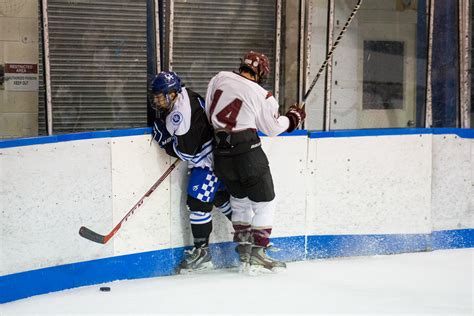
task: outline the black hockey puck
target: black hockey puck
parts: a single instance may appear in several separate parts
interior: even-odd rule
[[[110,290],[110,287],[100,287],[100,291],[105,292],[110,292],[111,288]]]

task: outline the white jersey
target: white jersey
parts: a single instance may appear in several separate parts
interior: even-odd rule
[[[287,130],[289,126],[289,119],[285,116],[280,116],[278,112],[279,106],[273,95],[258,84],[238,74],[232,72],[222,71],[212,78],[208,86],[206,98],[206,113],[212,125],[216,129],[224,128],[233,132],[237,132],[249,129],[259,130],[269,136],[275,136]]]
[[[212,164],[213,160],[212,151],[212,131],[204,111],[204,100],[194,92],[183,87],[181,93],[179,93],[176,101],[172,109],[167,115],[165,119],[166,127],[171,136],[173,136],[172,148],[176,156],[184,161],[188,161],[188,168],[201,167],[209,167],[212,171]]]
[[[180,136],[185,134],[189,131],[191,124],[191,104],[187,89],[183,86],[181,93],[179,93],[171,111],[166,117],[165,121],[168,132],[172,135]]]

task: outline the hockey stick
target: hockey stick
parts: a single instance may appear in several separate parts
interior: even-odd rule
[[[347,31],[348,27],[361,6],[363,0],[358,0],[358,1],[352,12],[349,17],[341,31],[336,39],[327,56],[320,68],[315,78],[310,85],[308,90],[303,97],[303,103],[305,102],[309,95],[312,90],[316,84],[323,71],[326,67],[329,61],[333,54],[335,49],[339,43],[344,33]]]
[[[121,227],[121,226],[134,212],[137,209],[143,204],[144,200],[152,194],[155,190],[163,181],[176,167],[181,160],[177,159],[165,172],[142,197],[112,230],[111,232],[104,236],[97,233],[84,226],[81,227],[79,231],[79,235],[89,240],[97,243],[104,244],[108,242],[117,232]]]

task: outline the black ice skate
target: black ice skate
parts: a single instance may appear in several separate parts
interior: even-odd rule
[[[178,273],[187,273],[195,271],[205,270],[212,269],[213,265],[211,259],[210,251],[208,246],[197,248],[195,247],[191,250],[186,250],[186,256],[180,264],[178,268]]]
[[[252,244],[248,243],[239,243],[236,247],[235,249],[239,256],[240,262],[240,266],[239,268],[240,272],[248,272],[250,265],[250,258],[251,254]]]
[[[286,263],[278,261],[272,258],[268,257],[266,253],[269,247],[257,246],[254,245],[251,250],[250,259],[250,267],[249,274],[257,274],[261,272],[265,273],[268,272],[276,272],[279,270],[286,268]]]
[[[250,262],[250,258],[252,246],[250,243],[242,243],[238,245],[237,245],[235,249],[238,254],[239,254],[239,258],[241,263],[248,263]]]
[[[239,256],[240,264],[239,268],[239,272],[248,272],[250,264],[249,265],[250,260],[250,256],[252,247],[252,237],[250,233],[250,225],[234,225],[234,229],[237,231],[234,234],[234,241],[239,243],[238,244],[235,249]]]

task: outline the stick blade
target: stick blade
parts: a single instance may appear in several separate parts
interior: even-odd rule
[[[84,226],[82,226],[79,231],[79,235],[83,237],[84,238],[97,243],[104,244],[105,244],[105,236],[99,234],[91,230]]]

